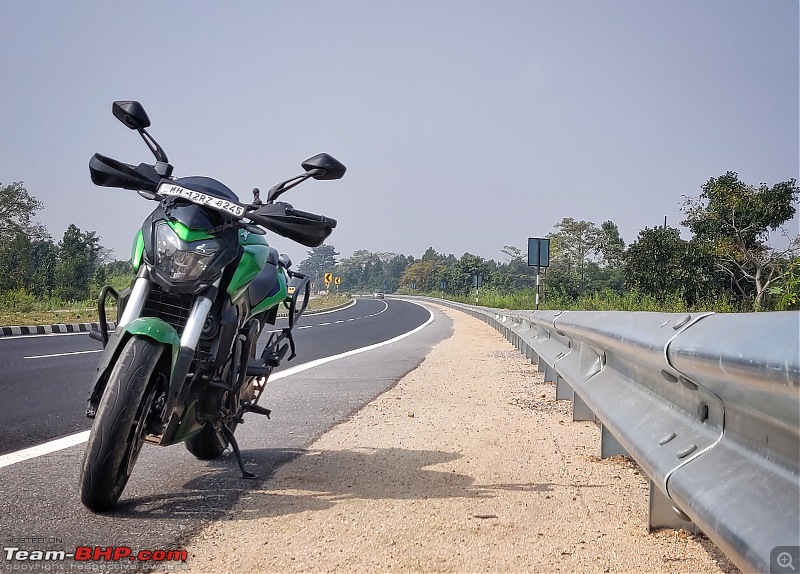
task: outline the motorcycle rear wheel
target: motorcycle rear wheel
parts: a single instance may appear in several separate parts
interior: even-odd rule
[[[219,437],[216,432],[214,425],[210,422],[206,422],[203,428],[198,432],[185,440],[186,449],[197,458],[201,460],[210,460],[218,458],[228,447],[228,441],[223,437]],[[235,421],[229,426],[234,433],[237,425]]]
[[[155,370],[164,348],[162,344],[145,337],[133,336],[126,343],[112,371],[107,385],[99,404],[86,449],[80,476],[81,502],[92,512],[102,512],[113,508],[119,499],[127,483],[144,442],[148,415],[166,377]]]

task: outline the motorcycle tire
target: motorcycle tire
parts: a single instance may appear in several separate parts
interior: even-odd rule
[[[210,460],[218,458],[228,447],[228,441],[218,436],[212,423],[206,423],[200,431],[185,440],[186,449],[197,458],[201,460]],[[237,424],[233,422],[231,430],[235,432]]]
[[[166,377],[156,373],[156,367],[163,351],[163,345],[149,338],[133,336],[125,345],[113,369],[98,407],[86,448],[80,479],[81,501],[92,512],[102,512],[111,509],[118,501],[127,483],[144,442],[148,414]]]
[[[212,423],[207,422],[201,430],[184,441],[187,450],[199,460],[212,460],[218,458],[228,448],[229,444],[228,440],[218,435]],[[230,422],[230,429],[234,434],[239,423],[234,420]],[[255,345],[249,351],[250,361],[255,357]],[[256,317],[263,322],[265,312]]]

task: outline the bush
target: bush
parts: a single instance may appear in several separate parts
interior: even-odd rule
[[[32,294],[23,289],[18,289],[0,292],[0,309],[7,311],[29,312],[41,309],[42,302]]]
[[[540,309],[558,310],[617,311],[643,311],[680,313],[685,312],[741,312],[747,310],[741,301],[727,294],[713,298],[703,299],[690,306],[677,293],[664,297],[658,297],[632,290],[622,294],[610,290],[583,295],[576,298],[560,293],[552,294],[545,293],[546,299],[540,294]],[[488,289],[482,289],[479,294],[479,306],[513,310],[534,310],[536,306],[536,290],[527,290],[504,294]],[[443,298],[468,304],[475,304],[475,296],[474,292],[468,296],[446,294]],[[437,292],[428,294],[434,297],[440,297],[442,293]]]

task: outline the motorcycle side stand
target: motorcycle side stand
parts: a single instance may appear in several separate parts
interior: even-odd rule
[[[224,423],[221,428],[222,433],[228,441],[233,450],[237,460],[237,462],[242,473],[242,479],[254,479],[258,477],[255,474],[248,472],[245,468],[238,444],[233,433],[231,431]]]

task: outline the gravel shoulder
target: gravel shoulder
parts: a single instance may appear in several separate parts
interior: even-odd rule
[[[635,464],[621,457],[599,460],[599,429],[592,423],[571,421],[571,403],[555,400],[555,390],[520,353],[488,325],[457,311],[439,308],[454,320],[454,335],[435,346],[425,360],[393,387],[318,439],[302,455],[278,469],[271,480],[242,498],[224,520],[210,524],[190,542],[188,572],[707,572],[739,572],[706,537],[679,531],[647,532],[648,482]]]

